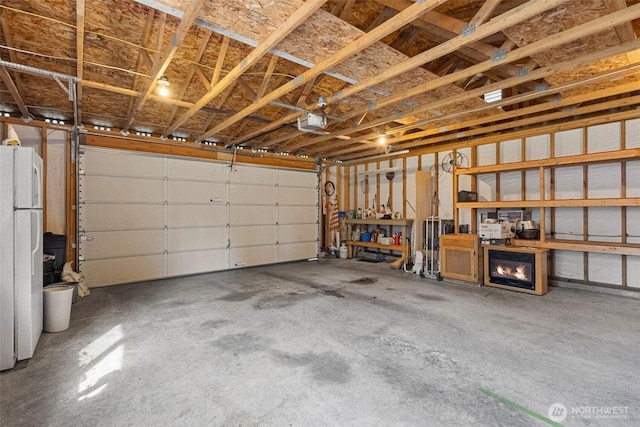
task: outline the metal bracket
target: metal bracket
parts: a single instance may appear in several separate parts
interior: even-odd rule
[[[546,83],[542,83],[535,86],[535,92],[538,93],[546,91],[548,89],[548,85]]]
[[[65,92],[69,97],[70,100],[72,100],[72,96],[70,91],[69,88],[64,85],[58,77],[54,75],[53,78],[58,84]]]
[[[75,96],[75,82],[71,80],[69,80],[68,83],[68,95],[69,101],[72,101],[73,103]]]
[[[522,78],[522,77],[526,77],[528,75],[529,71],[527,68],[521,68],[516,72],[516,76]]]
[[[499,49],[491,55],[491,61],[494,63],[502,61],[506,59],[507,57],[507,50],[503,49]]]
[[[476,29],[475,27],[475,23],[471,23],[466,25],[462,28],[461,35],[462,37],[466,37],[474,33]]]
[[[557,94],[552,96],[551,101],[553,104],[557,104],[558,103],[562,100],[562,96],[559,94]]]

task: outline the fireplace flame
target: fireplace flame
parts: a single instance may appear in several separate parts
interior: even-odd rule
[[[508,276],[513,277],[519,280],[528,281],[529,279],[526,269],[525,265],[519,264],[521,265],[516,266],[516,271],[514,272],[509,266],[505,266],[499,265],[496,267],[496,271],[499,275],[504,276]]]

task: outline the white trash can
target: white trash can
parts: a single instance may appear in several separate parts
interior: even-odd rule
[[[60,332],[69,329],[74,286],[70,285],[60,285],[56,286],[48,286],[43,289],[44,297],[44,330],[47,332]]]

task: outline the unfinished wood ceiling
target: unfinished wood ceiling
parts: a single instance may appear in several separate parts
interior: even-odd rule
[[[344,161],[453,142],[462,143],[516,129],[527,129],[635,109],[640,105],[640,0],[419,0],[139,0],[3,0],[0,6],[0,111],[29,120],[63,120],[66,127],[76,122],[81,130],[152,141],[164,140],[211,149],[238,148]],[[327,127],[311,131],[300,131],[296,119],[310,112],[326,119]],[[159,94],[163,77],[170,83],[168,96]],[[485,94],[497,92],[503,99],[485,99]],[[328,104],[319,106],[320,96]]]

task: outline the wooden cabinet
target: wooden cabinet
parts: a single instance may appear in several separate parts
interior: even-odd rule
[[[348,258],[352,258],[353,254],[353,250],[357,247],[364,247],[382,249],[401,252],[401,257],[390,265],[398,270],[402,265],[410,256],[410,250],[409,241],[407,237],[414,220],[410,219],[346,219],[347,231]],[[400,227],[403,241],[402,245],[388,245],[375,242],[364,242],[351,240],[353,228],[354,225],[361,225],[365,229],[381,227],[386,227],[388,231],[387,234],[391,234],[392,226]]]
[[[479,238],[477,234],[446,234],[440,236],[441,277],[469,282],[479,285],[482,283],[483,273],[483,252],[480,248]]]

